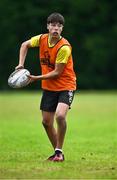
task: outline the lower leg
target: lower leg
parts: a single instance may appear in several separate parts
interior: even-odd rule
[[[63,103],[59,103],[56,110],[56,114],[57,128],[57,143],[56,147],[57,149],[61,149],[62,150],[63,145],[66,132],[67,126],[66,121],[66,117],[69,107],[67,104]]]
[[[45,129],[49,139],[54,149],[56,148],[57,142],[57,136],[55,128],[54,128],[52,124],[51,126],[46,124],[43,122],[42,123]]]
[[[55,155],[53,156],[52,157],[50,160],[56,162],[60,162],[64,161],[64,155],[62,151],[62,149],[64,141],[66,130],[66,123],[65,119],[59,117],[58,119],[57,117],[57,127],[58,125],[57,130],[57,144],[55,150]]]
[[[54,118],[55,112],[52,112],[42,111],[42,115],[43,119],[42,123],[44,127],[50,141],[54,149],[55,149],[55,148],[57,144],[57,136],[56,131],[53,125],[54,121]]]
[[[66,132],[66,129],[67,127],[65,119],[59,119],[61,118],[57,119],[57,140],[56,149],[61,149],[62,150],[63,145]]]

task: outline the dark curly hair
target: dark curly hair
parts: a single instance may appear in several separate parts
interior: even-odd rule
[[[47,19],[47,24],[52,23],[59,23],[63,25],[64,25],[65,21],[64,17],[59,13],[55,12],[55,13],[50,14]]]

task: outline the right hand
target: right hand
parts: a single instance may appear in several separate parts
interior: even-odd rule
[[[40,80],[40,77],[42,76],[29,75],[26,76],[29,78],[30,78],[30,82],[28,83],[31,83],[35,81]]]
[[[15,67],[15,70],[22,69],[24,68],[24,66],[19,64],[19,65]]]

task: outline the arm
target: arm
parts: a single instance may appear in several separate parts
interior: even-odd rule
[[[52,71],[46,74],[37,76],[31,75],[29,75],[31,83],[32,82],[38,80],[51,79],[58,78],[60,76],[64,69],[65,65],[64,63],[58,63],[60,64],[55,64],[55,69]]]
[[[15,68],[18,69],[25,67],[24,66],[25,61],[28,50],[31,46],[31,48],[38,47],[39,46],[39,42],[41,35],[42,34],[35,36],[31,38],[31,39],[24,42],[22,44],[20,48],[19,59],[19,63],[17,67]]]
[[[15,69],[19,69],[24,67],[24,65],[26,57],[28,51],[29,50],[27,49],[31,47],[31,43],[30,40],[28,40],[26,41],[21,44],[19,56],[19,62],[18,67],[17,65]]]

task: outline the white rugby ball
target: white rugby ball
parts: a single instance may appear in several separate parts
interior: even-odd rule
[[[9,76],[8,81],[8,85],[13,88],[21,88],[28,85],[30,81],[30,78],[26,75],[30,75],[30,72],[26,69],[20,69],[16,70]]]

